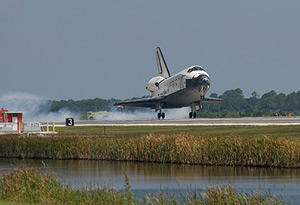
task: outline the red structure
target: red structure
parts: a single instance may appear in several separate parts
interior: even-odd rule
[[[3,107],[0,111],[0,123],[16,123],[16,126],[18,123],[22,123],[23,112],[17,111],[12,111],[4,110]],[[17,126],[17,130],[19,130],[19,126]]]
[[[3,123],[4,121],[4,113],[7,112],[8,112],[8,110],[4,110],[3,107],[0,111],[0,123]]]

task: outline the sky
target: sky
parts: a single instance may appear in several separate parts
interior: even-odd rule
[[[155,53],[156,46],[161,48],[171,74],[175,74],[192,65],[200,65],[210,74],[211,86],[209,93],[223,94],[227,90],[241,88],[247,98],[255,90],[261,95],[274,89],[278,93],[289,93],[300,90],[300,0],[285,1],[279,0],[253,0],[249,1],[231,0],[222,1],[200,0],[195,1],[169,0],[163,1],[153,0],[149,1],[141,0],[120,1],[98,0],[53,0],[49,1],[33,0],[0,0],[0,94],[15,93],[26,93],[53,100],[70,99],[114,98],[121,99],[144,96],[150,94],[145,88],[147,82],[153,77],[158,75]]]

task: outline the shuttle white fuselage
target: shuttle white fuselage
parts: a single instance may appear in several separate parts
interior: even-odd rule
[[[190,80],[196,78],[200,76],[206,76],[209,80],[209,76],[207,72],[203,70],[201,66],[192,66],[178,73],[173,76],[166,79],[161,76],[158,76],[153,78],[147,83],[146,88],[146,89],[150,91],[152,95],[152,97],[156,97],[161,96],[175,92],[186,88],[186,80]],[[209,88],[209,84],[205,89],[199,90],[199,95],[205,96],[205,95]],[[191,72],[187,72],[192,69],[194,68],[199,68],[201,69],[197,70]]]
[[[188,114],[191,119],[192,117],[196,118],[196,112],[194,111],[201,109],[201,105],[204,104],[222,102],[222,99],[214,98],[206,98],[205,95],[210,87],[210,78],[208,74],[201,66],[197,65],[191,66],[176,74],[171,76],[161,51],[158,47],[156,51],[156,56],[158,67],[159,74],[162,76],[157,76],[150,79],[146,85],[146,89],[151,92],[151,98],[142,99],[118,102],[114,105],[129,106],[144,107],[148,107],[156,110],[157,112],[159,109],[158,118],[165,118],[165,115],[162,111],[162,109],[174,108],[178,108],[190,106],[192,111]]]

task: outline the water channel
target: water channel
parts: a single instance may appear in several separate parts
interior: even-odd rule
[[[108,186],[123,190],[124,188],[124,172],[129,178],[132,191],[139,196],[151,193],[156,193],[160,190],[166,190],[170,193],[176,196],[180,196],[180,193],[187,194],[189,190],[199,189],[202,190],[209,186],[217,186],[226,187],[230,185],[238,191],[246,193],[255,193],[258,191],[265,193],[269,191],[277,195],[282,197],[285,202],[296,204],[300,204],[300,169],[282,169],[260,168],[230,167],[224,167],[189,165],[167,164],[158,164],[130,162],[97,161],[77,160],[59,160],[7,159],[0,159],[0,172],[6,170],[10,170],[14,168],[25,166],[35,167],[42,170],[53,172],[61,180],[75,188],[80,187],[103,186]]]

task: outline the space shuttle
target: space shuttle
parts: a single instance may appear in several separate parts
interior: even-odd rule
[[[189,118],[196,118],[196,111],[200,110],[204,104],[219,103],[224,100],[217,98],[210,98],[204,97],[210,87],[210,78],[208,74],[201,66],[197,65],[191,66],[172,76],[171,75],[168,68],[160,48],[158,46],[156,49],[156,58],[158,69],[158,73],[161,75],[151,78],[146,85],[146,89],[151,93],[151,97],[135,100],[123,101],[115,103],[116,106],[120,106],[147,107],[153,109],[157,112],[158,110],[157,117],[159,119],[164,119],[166,116],[162,109],[167,109],[187,107],[191,107],[191,110],[188,114]]]

